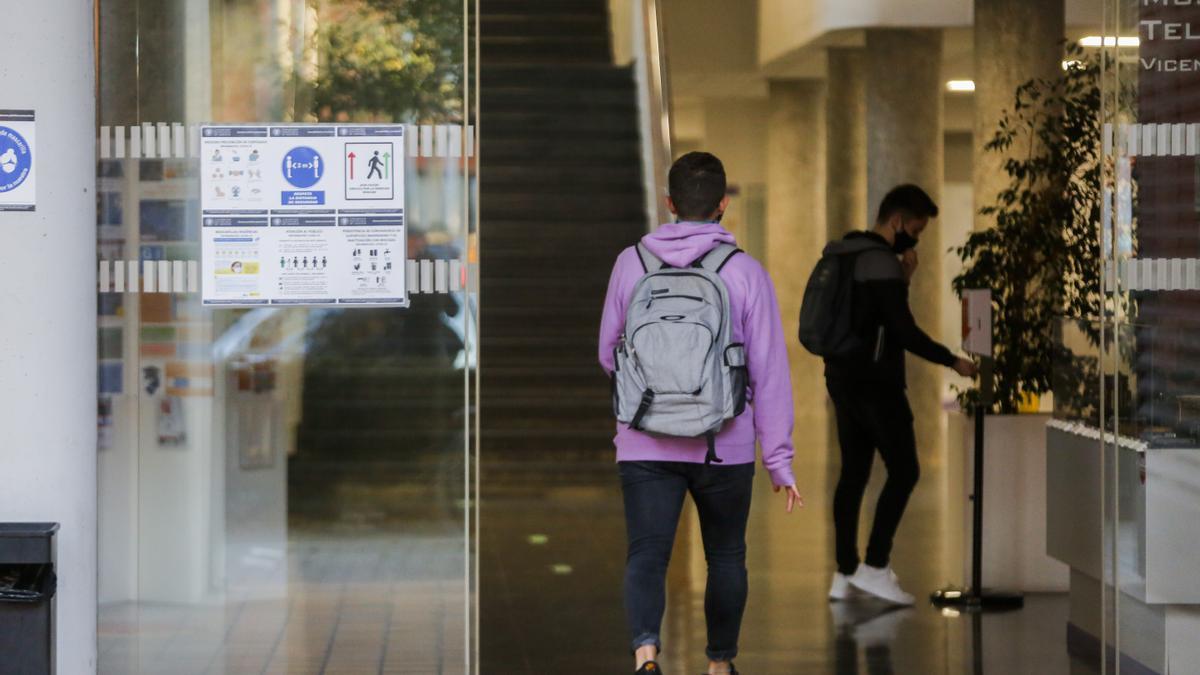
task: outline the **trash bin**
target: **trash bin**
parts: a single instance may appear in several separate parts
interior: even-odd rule
[[[56,523],[0,523],[0,675],[50,675],[53,671],[53,598],[56,588],[54,535],[60,526]]]

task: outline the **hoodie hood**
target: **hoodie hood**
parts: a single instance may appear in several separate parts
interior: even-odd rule
[[[737,244],[734,235],[715,222],[678,222],[663,224],[653,232],[644,236],[641,241],[650,252],[672,267],[686,267],[722,243]]]
[[[843,239],[833,241],[828,243],[823,250],[823,255],[840,255],[858,253],[870,249],[879,249],[891,252],[891,246],[880,236],[871,232],[863,231],[848,233]]]

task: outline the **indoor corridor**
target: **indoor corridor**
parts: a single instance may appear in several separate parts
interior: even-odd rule
[[[982,616],[980,650],[973,648],[973,618],[944,614],[921,599],[950,579],[947,521],[953,511],[943,497],[947,465],[923,456],[922,477],[898,534],[892,562],[905,588],[919,597],[916,608],[896,609],[868,600],[831,604],[824,598],[834,566],[831,503],[838,461],[826,448],[803,445],[804,431],[798,431],[795,469],[807,507],[787,516],[781,495],[772,493],[766,474],[759,466],[748,536],[749,599],[741,634],[738,670],[748,674],[912,675],[961,674],[1081,675],[1099,672],[1070,658],[1066,646],[1067,595],[1028,595],[1024,610]],[[482,670],[488,673],[631,673],[621,596],[625,541],[621,496],[615,468],[608,460],[554,467],[553,454],[545,455],[541,471],[524,473],[503,487],[493,480],[484,496],[481,556]],[[668,610],[664,621],[662,667],[669,674],[704,672],[705,625],[703,612],[705,569],[695,512],[688,500],[680,525],[668,579]],[[872,484],[863,503],[868,516],[882,482],[883,466],[876,461]]]
[[[163,675],[434,673],[461,671],[466,598],[463,594],[464,548],[452,519],[436,510],[417,508],[431,497],[416,485],[429,477],[414,472],[409,487],[388,494],[389,508],[406,512],[405,522],[369,533],[354,517],[321,524],[294,520],[287,541],[285,591],[271,593],[268,585],[258,583],[213,604],[141,603],[105,606],[100,617],[100,672]],[[861,675],[955,674],[1089,675],[1097,671],[1071,659],[1066,652],[1067,595],[1029,595],[1022,611],[985,615],[976,627],[971,616],[945,614],[921,601],[912,609],[896,609],[867,599],[831,605],[824,597],[833,568],[830,502],[838,465],[825,448],[798,446],[796,473],[807,507],[789,516],[759,468],[748,536],[750,591],[737,664],[742,673]],[[630,672],[621,595],[625,543],[622,505],[615,467],[607,456],[586,462],[545,452],[537,463],[487,467],[480,544],[481,672],[505,674]],[[905,587],[921,598],[953,577],[947,570],[962,562],[952,553],[947,524],[954,511],[944,498],[947,464],[924,457],[922,478],[898,535],[893,563]],[[662,664],[670,674],[703,672],[705,567],[695,515],[689,501],[681,520],[669,577]],[[869,512],[882,481],[879,462],[863,508]]]

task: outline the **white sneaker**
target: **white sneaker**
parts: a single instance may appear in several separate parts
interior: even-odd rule
[[[828,596],[831,601],[841,601],[846,600],[854,594],[854,589],[850,584],[849,577],[839,572],[834,573]]]
[[[848,579],[849,584],[860,590],[897,605],[909,606],[914,604],[915,600],[914,596],[900,588],[897,577],[890,567],[878,568],[864,564],[860,564],[854,575]]]

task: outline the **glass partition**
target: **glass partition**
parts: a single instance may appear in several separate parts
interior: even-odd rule
[[[1200,282],[1196,279],[1200,250],[1200,188],[1197,158],[1200,154],[1200,103],[1194,94],[1198,78],[1200,19],[1189,3],[1106,0],[1102,46],[1106,66],[1103,89],[1105,219],[1101,224],[1106,312],[1099,330],[1114,344],[1100,358],[1096,394],[1104,403],[1102,446],[1109,455],[1102,481],[1105,561],[1102,606],[1105,619],[1099,636],[1105,673],[1193,670],[1200,658],[1182,636],[1194,633],[1187,622],[1199,612],[1200,592],[1185,561],[1194,559],[1200,487],[1193,467],[1200,456],[1196,408],[1200,362],[1193,337],[1200,326]]]
[[[474,33],[467,3],[439,0],[400,3],[369,0],[100,0],[97,10],[99,79],[97,183],[100,521],[99,673],[469,672],[474,666],[474,407],[470,398],[477,369],[477,263]],[[331,125],[401,125],[405,137],[377,161],[344,159],[345,199],[354,199],[353,171],[387,173],[401,195],[403,232],[341,258],[311,242],[325,238],[315,219],[277,222],[295,241],[295,259],[234,239],[224,244],[238,259],[218,273],[201,256],[210,190],[230,201],[263,197],[263,213],[280,208],[270,187],[290,178],[288,166],[258,161],[256,153],[227,158],[224,169],[201,171],[202,125]],[[314,301],[229,307],[206,305],[201,294],[226,274],[253,273],[281,284],[308,284]],[[403,288],[407,307],[317,301],[337,274],[348,283]]]

